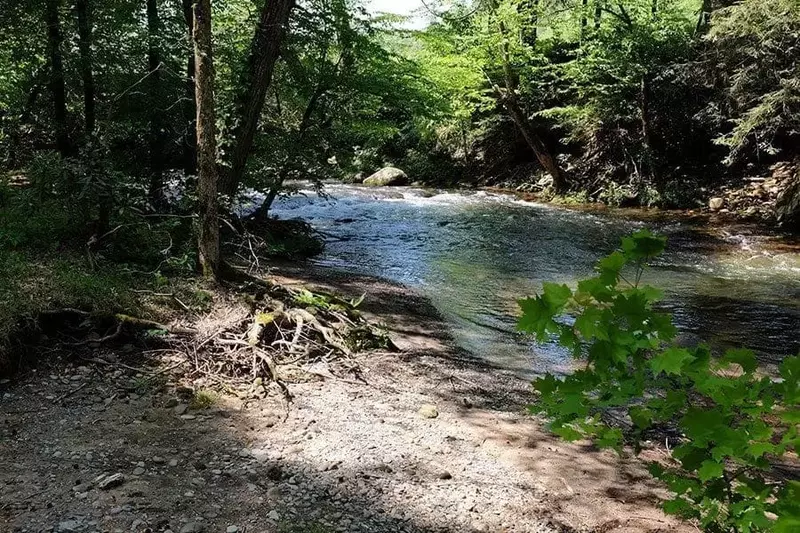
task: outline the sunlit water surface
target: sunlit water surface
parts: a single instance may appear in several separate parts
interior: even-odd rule
[[[614,249],[623,235],[645,225],[670,237],[666,252],[646,275],[646,281],[663,289],[667,296],[665,304],[674,315],[684,342],[708,341],[715,349],[745,345],[758,351],[764,364],[772,364],[800,349],[800,249],[776,246],[773,238],[739,229],[720,228],[707,232],[678,223],[639,222],[525,202],[508,195],[479,192],[441,192],[412,188],[369,188],[345,185],[330,185],[325,188],[330,197],[322,199],[309,190],[303,195],[280,200],[272,212],[280,218],[303,218],[331,237],[317,263],[353,272],[379,276],[420,289],[432,301],[452,327],[457,342],[467,350],[498,365],[527,374],[549,371],[566,371],[570,365],[569,355],[555,345],[537,346],[515,332],[518,297],[534,293],[544,280],[573,284],[592,273],[593,262]]]

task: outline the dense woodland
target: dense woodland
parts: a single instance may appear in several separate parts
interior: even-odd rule
[[[353,183],[386,167],[399,167],[416,186],[495,187],[533,194],[537,200],[714,211],[794,232],[800,225],[800,7],[797,0],[490,0],[424,3],[419,15],[427,21],[423,29],[411,29],[403,16],[373,13],[357,0],[0,0],[0,371],[18,370],[29,346],[54,344],[44,324],[61,334],[58,350],[71,354],[133,338],[145,346],[153,335],[193,335],[197,329],[164,324],[206,316],[215,304],[231,306],[216,333],[179,344],[192,357],[193,377],[261,387],[269,380],[290,400],[277,367],[325,359],[345,375],[359,375],[352,355],[362,349],[392,349],[390,340],[356,311],[362,300],[282,286],[265,276],[273,258],[313,255],[321,250],[319,235],[305,222],[270,217],[275,199],[297,192],[297,180],[311,181],[321,195],[330,179]],[[734,349],[715,359],[708,348],[680,346],[670,317],[657,311],[660,291],[639,284],[645,265],[665,249],[662,237],[640,230],[596,266],[595,275],[573,287],[548,283],[539,296],[522,300],[521,331],[558,343],[589,363],[573,375],[538,379],[536,409],[552,421],[550,428],[565,439],[591,438],[600,446],[615,448],[659,441],[677,444],[669,468],[650,470],[674,492],[664,508],[709,531],[798,531],[800,484],[791,479],[797,462],[800,357],[788,357],[765,378],[754,353]]]
[[[266,194],[262,215],[289,178],[353,180],[389,164],[403,168],[413,181],[439,185],[510,185],[612,204],[703,207],[722,189],[738,187],[776,172],[776,177],[751,190],[750,216],[768,203],[767,218],[792,224],[796,193],[789,190],[797,151],[800,8],[793,0],[742,1],[626,0],[620,2],[541,0],[425,5],[422,15],[430,21],[424,30],[403,30],[400,17],[370,14],[357,2],[331,0],[276,4],[233,0],[212,3],[210,42],[200,51],[190,1],[52,1],[6,3],[3,9],[2,76],[0,80],[0,148],[6,188],[18,178],[34,184],[42,202],[54,198],[80,206],[83,215],[106,231],[114,214],[130,209],[156,211],[168,208],[168,193],[196,174],[205,156],[213,158],[224,206],[238,205],[238,195],[253,190]],[[214,90],[206,102],[216,108],[207,118],[210,131],[196,126],[200,86]],[[195,77],[196,56],[206,58],[209,78]],[[196,142],[200,131],[212,145],[204,156]],[[772,210],[779,195],[784,205]]]

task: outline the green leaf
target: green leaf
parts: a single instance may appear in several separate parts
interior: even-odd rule
[[[604,311],[596,307],[587,307],[583,313],[576,318],[574,325],[575,328],[585,340],[590,340],[595,337],[604,340],[608,340],[608,334],[606,328],[599,323]]]
[[[559,436],[566,441],[570,442],[582,439],[583,438],[583,434],[571,427],[567,426],[561,426],[563,427],[552,428],[553,433]]]
[[[519,303],[523,313],[519,319],[517,327],[520,331],[536,335],[537,339],[541,341],[546,340],[546,333],[549,327],[554,324],[553,317],[553,312],[539,296],[535,298],[528,298],[520,300]]]
[[[751,373],[757,369],[758,363],[754,352],[747,349],[728,349],[720,360],[727,363],[735,363],[740,365],[745,373]]]
[[[600,275],[599,280],[606,286],[612,286],[616,284],[619,278],[620,271],[625,265],[627,261],[626,257],[620,252],[616,251],[597,262],[597,270]]]
[[[771,453],[775,451],[776,447],[772,444],[768,442],[756,442],[747,447],[747,454],[757,459],[767,453]]]
[[[656,256],[663,252],[666,242],[666,237],[655,235],[645,228],[636,232],[622,240],[622,250],[625,257],[633,260],[648,259]]]
[[[698,477],[701,481],[706,482],[713,479],[722,477],[724,470],[724,466],[720,463],[710,460],[705,460],[698,470]]]
[[[572,295],[572,293],[568,286],[561,284],[562,285],[547,282],[543,284],[543,300],[552,311],[555,314],[563,308]]]
[[[600,432],[599,437],[596,441],[597,445],[602,448],[619,448],[623,438],[622,430],[618,428],[606,428]]]
[[[660,354],[652,358],[649,363],[656,376],[663,372],[667,374],[680,375],[684,366],[688,363],[694,360],[694,356],[686,349],[673,347],[665,350]]]
[[[681,516],[685,518],[696,516],[697,512],[691,507],[687,501],[682,498],[676,498],[665,502],[663,505],[664,512],[668,514]]]
[[[652,424],[653,416],[653,412],[649,409],[643,407],[635,406],[629,410],[629,415],[636,426],[641,429],[648,429]]]

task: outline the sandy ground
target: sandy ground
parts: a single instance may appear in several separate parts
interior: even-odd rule
[[[525,414],[524,405],[530,399],[529,384],[508,372],[494,368],[454,347],[445,327],[427,301],[410,290],[383,281],[322,271],[282,270],[284,283],[313,282],[352,296],[368,293],[362,310],[387,326],[401,353],[373,352],[359,356],[367,384],[332,379],[288,385],[295,399],[290,405],[278,395],[252,401],[221,395],[207,408],[187,408],[185,396],[166,372],[156,375],[118,366],[96,366],[79,362],[55,361],[0,387],[0,531],[232,533],[302,532],[410,532],[695,531],[692,527],[665,516],[657,507],[664,494],[638,462],[584,445],[566,445],[548,435],[538,420]],[[118,353],[119,361],[139,361],[135,354]]]

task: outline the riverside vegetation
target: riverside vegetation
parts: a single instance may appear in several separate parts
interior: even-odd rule
[[[382,329],[361,316],[359,299],[277,283],[268,274],[277,259],[305,257],[322,251],[321,236],[307,224],[270,217],[275,199],[295,193],[294,178],[310,179],[323,195],[325,179],[354,181],[392,165],[403,170],[382,172],[429,185],[514,187],[550,199],[729,211],[793,231],[800,221],[800,182],[796,164],[800,118],[800,6],[793,0],[501,0],[424,4],[425,29],[404,29],[402,17],[372,13],[357,0],[73,0],[0,0],[0,333],[0,371],[7,375],[36,364],[44,350],[106,366],[119,363],[95,353],[106,346],[178,351],[191,376],[224,391],[260,398],[272,390],[291,401],[287,382],[321,378],[350,381],[362,379],[357,352],[394,348]],[[551,377],[537,381],[537,409],[554,418],[553,429],[566,438],[597,436],[599,444],[618,447],[664,431],[680,444],[672,453],[682,463],[652,470],[678,495],[667,506],[711,531],[795,530],[798,526],[797,483],[773,478],[775,460],[797,461],[797,358],[786,358],[775,381],[760,374],[748,352],[736,351],[714,360],[706,349],[673,347],[670,321],[650,308],[658,295],[649,288],[618,288],[626,263],[641,265],[664,245],[657,237],[638,233],[599,266],[599,277],[572,289],[548,284],[540,297],[523,301],[522,328],[543,337],[552,332],[577,352],[588,347],[589,367],[559,381]],[[553,319],[564,311],[578,315],[574,327]]]

